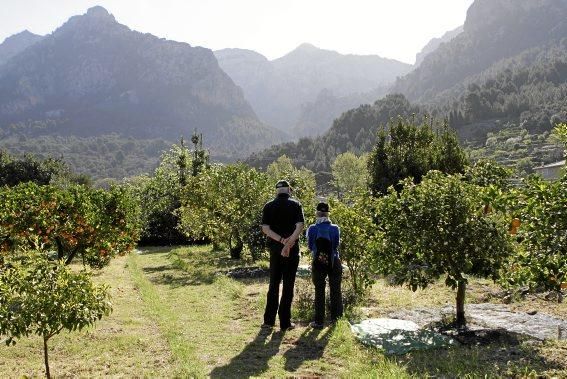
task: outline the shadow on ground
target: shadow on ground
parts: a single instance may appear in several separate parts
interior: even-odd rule
[[[209,376],[212,378],[246,378],[256,376],[260,376],[269,369],[269,362],[274,356],[278,354],[285,334],[281,331],[273,332],[270,330],[261,329],[253,341],[248,344],[237,356],[233,357],[227,365],[213,369]],[[324,331],[310,328],[304,331],[298,339],[293,341],[289,347],[284,353],[285,363],[284,369],[289,373],[293,373],[297,371],[304,362],[311,360],[317,360],[322,357],[332,331],[332,326]]]
[[[455,377],[460,377],[467,374],[480,377],[491,377],[495,376],[512,377],[523,377],[535,375],[534,369],[537,373],[560,371],[565,370],[567,365],[560,358],[556,359],[542,356],[542,350],[545,343],[537,340],[527,340],[513,333],[509,335],[506,331],[498,330],[486,330],[473,337],[469,336],[460,336],[460,340],[466,344],[452,348],[413,352],[402,356],[389,358],[398,364],[405,366],[408,373],[419,376],[434,377],[444,376]]]
[[[254,281],[254,280],[263,281],[267,280],[266,270],[260,267],[252,265],[249,261],[231,259],[226,253],[210,251],[194,251],[187,249],[180,249],[170,250],[163,248],[159,250],[151,250],[142,254],[166,253],[169,264],[153,267],[146,267],[143,270],[154,284],[168,285],[175,288],[180,286],[210,284],[214,282],[216,276],[221,275],[225,275],[241,282]]]
[[[332,330],[335,326],[331,326],[324,331],[317,329],[309,328],[305,330],[298,340],[293,343],[294,347],[288,350],[284,353],[285,363],[285,370],[288,372],[294,372],[306,361],[312,361],[320,359],[322,357],[329,340]]]
[[[153,267],[147,267],[143,268],[143,272],[148,275],[149,280],[154,284],[163,285],[168,285],[174,288],[183,286],[209,284],[213,283],[215,275],[209,272],[201,272],[197,270],[191,273],[187,273],[172,264]]]
[[[269,368],[268,363],[271,358],[278,353],[284,334],[280,332],[272,332],[271,330],[261,329],[253,340],[249,343],[237,356],[233,357],[227,365],[215,368],[210,374],[210,378],[247,378],[253,376],[259,376]]]

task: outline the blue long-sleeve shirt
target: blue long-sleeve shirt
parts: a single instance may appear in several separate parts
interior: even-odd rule
[[[306,233],[307,240],[309,249],[312,253],[313,258],[315,258],[315,249],[316,251],[315,241],[317,237],[319,228],[326,228],[329,230],[329,234],[331,241],[332,249],[334,258],[339,258],[339,251],[338,251],[340,240],[340,229],[337,224],[333,224],[329,221],[325,221],[310,225]]]

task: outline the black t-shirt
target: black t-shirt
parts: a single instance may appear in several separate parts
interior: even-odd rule
[[[270,202],[266,203],[263,209],[262,220],[262,225],[269,225],[271,230],[283,237],[286,238],[292,235],[295,229],[295,225],[298,223],[304,223],[304,217],[301,204],[296,199],[291,199],[288,194],[278,194],[278,196]]]

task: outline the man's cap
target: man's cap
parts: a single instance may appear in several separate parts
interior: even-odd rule
[[[330,209],[328,204],[323,202],[321,202],[317,204],[316,210],[320,212],[330,212]]]
[[[276,183],[276,189],[280,188],[289,187],[290,187],[289,182],[285,180],[281,180]]]

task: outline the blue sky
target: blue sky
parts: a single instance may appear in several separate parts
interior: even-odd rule
[[[100,4],[116,17],[117,21],[141,32],[148,32],[161,37],[215,49],[230,47],[246,48],[257,51],[271,59],[282,56],[303,42],[307,42],[322,48],[355,54],[374,54],[411,63],[415,61],[415,55],[431,38],[440,36],[445,32],[463,24],[467,10],[473,0],[351,0],[347,1],[301,0],[159,0],[0,0],[0,41],[13,34],[26,29],[38,34],[50,33],[73,15],[85,13],[88,8]]]

